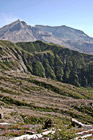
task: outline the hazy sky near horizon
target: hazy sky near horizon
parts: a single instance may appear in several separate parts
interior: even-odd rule
[[[92,37],[93,37],[93,0],[0,0],[0,28],[5,25],[10,23],[18,19],[22,20],[26,22],[30,25],[37,25],[35,24],[46,25],[57,26],[64,25],[72,27],[78,29],[82,30],[87,34]]]

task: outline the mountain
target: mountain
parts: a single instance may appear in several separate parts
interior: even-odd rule
[[[51,79],[66,83],[72,84],[76,86],[89,86],[93,87],[93,55],[89,55],[80,53],[75,51],[70,50],[61,46],[50,43],[46,43],[41,41],[30,42],[24,43],[19,43],[13,44],[12,42],[0,40],[0,70],[1,68],[3,72],[5,70],[12,71],[17,71],[21,72],[30,73],[30,74],[46,78],[51,78]]]
[[[14,42],[14,43],[19,42],[27,42],[31,41],[32,42],[37,40],[41,40],[48,43],[53,43],[58,44],[62,46],[65,46],[66,48],[70,48],[70,49],[85,53],[89,54],[93,54],[93,38],[92,38],[87,35],[82,31],[71,28],[63,25],[64,26],[46,26],[40,25],[32,26],[28,25],[23,21],[18,20],[14,22],[1,28],[0,29],[0,39],[7,40]]]
[[[36,39],[33,34],[32,29],[32,27],[27,25],[25,22],[18,20],[14,22],[8,25],[7,25],[0,29],[0,38],[2,39],[9,40],[13,42],[28,41],[30,40],[31,41],[37,40]]]
[[[68,40],[74,40],[89,41],[93,41],[93,38],[91,38],[82,31],[68,27],[64,25],[62,26],[57,26],[51,27],[53,26],[48,26],[36,25],[37,28],[43,31],[50,32],[56,37],[61,39]]]

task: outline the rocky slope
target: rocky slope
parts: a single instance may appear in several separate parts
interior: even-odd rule
[[[91,89],[81,89],[74,86],[73,85],[65,84],[48,79],[34,76],[22,72],[10,71],[0,71],[0,113],[4,115],[3,116],[0,120],[0,136],[6,136],[6,140],[8,136],[9,137],[13,137],[25,134],[27,134],[27,132],[36,132],[36,128],[38,129],[37,130],[43,125],[46,119],[56,119],[61,120],[64,124],[68,126],[71,122],[71,118],[75,118],[83,123],[90,124],[92,124],[93,120],[93,110],[92,106],[93,96],[93,90]],[[88,128],[84,128],[85,131]]]
[[[74,50],[76,50],[85,53],[93,54],[93,38],[92,38],[87,35],[82,31],[78,30],[65,26],[57,26],[51,27],[53,26],[47,26],[37,25],[33,27],[28,25],[23,21],[18,20],[14,22],[1,28],[0,29],[0,39],[8,40],[14,42],[24,42],[40,40],[47,42],[50,42],[58,44]]]
[[[54,115],[63,117],[66,115],[70,117],[74,117],[82,121],[83,122],[92,123],[93,118],[92,117],[93,110],[92,107],[92,98],[93,100],[92,92],[92,88],[90,91],[83,89],[78,88],[74,86],[68,84],[64,84],[59,82],[55,82],[55,81],[49,79],[32,76],[28,74],[17,72],[5,71],[7,72],[0,72],[0,80],[1,78],[0,85],[0,103],[5,107],[11,106],[16,110],[11,110],[11,108],[10,107],[10,111],[16,112],[13,116],[11,114],[11,116],[14,120],[14,116],[17,116],[17,113],[22,117],[21,113],[28,116],[32,115],[33,116],[43,117],[47,116],[46,114]],[[15,121],[9,118],[9,120],[11,122]],[[10,113],[6,111],[6,115]],[[84,116],[85,114],[87,117],[86,119]],[[82,109],[85,108],[85,110]],[[19,120],[20,122],[20,117]],[[8,123],[8,120],[6,120],[7,121]]]
[[[8,41],[0,41],[0,69],[7,70],[15,70],[20,71],[27,72],[27,69],[24,63],[20,54],[21,51],[19,49],[19,52],[17,46],[12,43]]]

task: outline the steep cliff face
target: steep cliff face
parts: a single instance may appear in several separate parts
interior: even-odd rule
[[[17,46],[12,43],[8,41],[0,41],[0,68],[4,70],[15,70],[25,72],[27,72],[27,69],[22,59],[21,54],[21,50],[17,48]]]

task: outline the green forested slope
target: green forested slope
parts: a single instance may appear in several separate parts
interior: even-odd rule
[[[33,75],[34,75],[47,78],[51,78],[51,79],[60,81],[66,83],[72,84],[76,86],[93,86],[93,55],[90,55],[84,54],[74,51],[64,48],[58,45],[52,44],[48,44],[41,41],[32,42],[24,43],[20,43],[14,44],[8,41],[0,41],[0,69],[5,70],[17,70],[25,72],[29,72]]]
[[[48,44],[41,41],[35,41],[37,42],[19,43],[15,44],[28,52],[34,54],[32,55],[27,55],[23,54],[23,58],[26,65],[29,71],[34,75],[50,78],[56,80],[67,83],[73,84],[77,86],[93,86],[93,56],[84,54],[74,51],[64,48],[58,45],[52,44]]]

